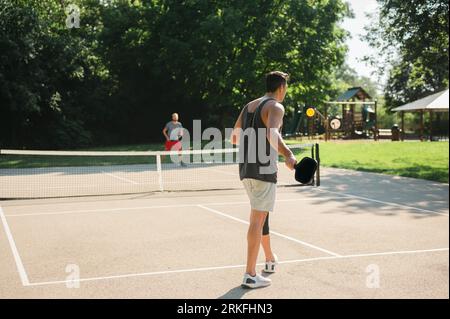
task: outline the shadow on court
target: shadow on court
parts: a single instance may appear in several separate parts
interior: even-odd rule
[[[224,294],[217,298],[218,299],[242,299],[246,294],[255,289],[251,289],[243,287],[240,285],[238,286],[233,288],[228,291]],[[269,277],[273,274],[267,274],[263,273],[262,276],[265,277]],[[269,287],[263,287],[261,288],[257,288],[260,289],[266,289]]]
[[[342,169],[326,168],[322,170],[320,190],[330,191],[336,194],[343,193],[347,195],[351,195],[373,199],[373,201],[354,201],[355,197],[347,197],[342,199],[342,202],[355,208],[351,213],[371,213],[380,214],[384,216],[395,215],[400,208],[405,209],[419,218],[426,217],[434,217],[437,215],[430,212],[448,213],[449,201],[448,193],[450,185],[437,182],[432,182],[424,180],[356,171]],[[307,195],[320,197],[325,194],[310,192]],[[392,203],[404,206],[402,207],[390,205]],[[330,211],[330,213],[338,213],[338,211]]]
[[[240,287],[245,267],[249,204],[245,193],[240,190],[193,192],[169,192],[108,197],[3,201],[0,227],[0,283],[0,297],[31,298],[43,297],[58,298],[207,298],[230,299],[265,298],[339,298],[448,297],[448,185],[426,181],[367,173],[324,168],[321,187],[279,187],[275,212],[271,220],[272,246],[280,259],[280,267],[272,277],[272,286],[254,290]],[[367,288],[367,266],[377,265],[381,273],[381,288],[377,290]],[[66,270],[68,265],[76,265],[80,270],[80,289],[69,289],[65,285],[72,282]],[[264,260],[261,251],[258,263]]]
[[[250,291],[250,289],[244,288],[243,287],[239,285],[239,286],[233,288],[228,291],[224,294],[221,296],[217,298],[219,299],[242,299],[244,295]]]

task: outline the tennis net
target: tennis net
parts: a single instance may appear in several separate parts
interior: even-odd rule
[[[244,188],[239,180],[238,161],[238,148],[199,150],[189,150],[178,152],[156,151],[122,151],[118,152],[102,151],[42,151],[20,150],[0,150],[0,199],[19,199],[130,194],[170,191],[194,191],[236,189]],[[290,147],[298,159],[309,156],[319,160],[319,144],[297,144]],[[287,169],[284,164],[278,163],[278,186],[291,186],[300,185],[295,181],[293,172]],[[319,169],[311,185],[318,185],[320,181]]]

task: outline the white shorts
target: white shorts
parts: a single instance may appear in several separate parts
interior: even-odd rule
[[[248,195],[252,209],[261,211],[266,212],[272,212],[274,208],[275,203],[276,191],[276,184],[274,183],[267,182],[254,179],[244,178],[242,182]]]

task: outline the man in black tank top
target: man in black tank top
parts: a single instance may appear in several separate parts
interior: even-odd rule
[[[247,258],[247,266],[242,285],[249,288],[256,288],[270,285],[271,280],[256,273],[256,264],[260,243],[263,247],[266,259],[264,272],[275,272],[275,267],[277,263],[277,257],[273,254],[270,246],[269,219],[268,214],[274,210],[277,178],[277,165],[278,153],[285,157],[285,165],[292,170],[297,162],[293,154],[284,142],[280,133],[284,114],[284,107],[281,103],[284,99],[287,88],[288,75],[282,72],[274,71],[266,75],[266,94],[262,97],[248,103],[241,112],[236,122],[231,138],[233,144],[239,144],[239,174],[250,201],[251,207],[250,221],[247,236],[248,249]]]

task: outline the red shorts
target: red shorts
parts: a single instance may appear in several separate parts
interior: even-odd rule
[[[165,150],[168,151],[180,151],[182,149],[182,145],[180,141],[166,141],[165,144]]]

